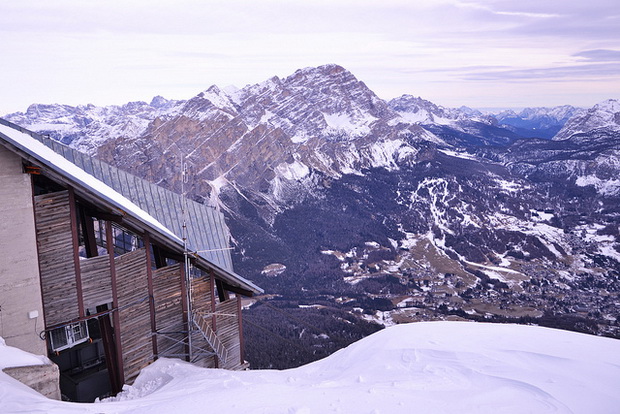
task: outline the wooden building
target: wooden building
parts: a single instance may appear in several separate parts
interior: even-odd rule
[[[47,138],[0,120],[0,313],[0,334],[8,344],[38,354],[46,354],[60,367],[62,395],[74,401],[92,401],[95,397],[118,392],[124,383],[132,383],[141,369],[159,357],[176,357],[204,366],[231,369],[244,369],[241,297],[263,292],[256,285],[234,273],[228,245],[229,234],[221,213],[209,207],[188,200]]]

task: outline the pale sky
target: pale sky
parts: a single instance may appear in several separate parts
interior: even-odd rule
[[[286,77],[299,68],[334,63],[345,67],[385,100],[405,94],[420,96],[442,106],[507,107],[571,105],[589,107],[603,100],[620,97],[620,0],[267,0],[120,0],[5,0],[0,5],[0,114],[25,110],[31,103],[49,103],[110,105],[139,100],[149,101],[155,94],[174,99],[188,99],[212,85],[241,87],[263,81],[273,76]]]

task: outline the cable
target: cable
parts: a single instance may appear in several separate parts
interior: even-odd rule
[[[279,338],[284,341],[293,346],[299,349],[305,353],[309,355],[311,355],[310,351],[297,343],[294,342],[266,328],[248,320],[246,315],[243,319],[244,323],[247,323],[267,332],[272,335]]]
[[[305,322],[286,312],[281,309],[277,308],[270,304],[259,300],[257,303],[260,303],[268,307],[281,313],[291,319],[314,330],[316,334],[320,334],[324,332],[321,330],[314,326]]]

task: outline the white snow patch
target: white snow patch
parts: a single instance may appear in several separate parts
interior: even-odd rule
[[[612,196],[620,194],[620,179],[613,179],[603,180],[594,175],[590,175],[586,176],[582,176],[578,177],[576,181],[576,185],[583,187],[591,185],[595,187],[598,192],[604,195]]]
[[[511,193],[515,193],[523,187],[517,183],[512,181],[500,180],[496,180],[497,184],[499,184],[500,188],[505,191]]]
[[[236,112],[234,107],[229,96],[218,88],[214,86],[207,90],[202,92],[203,98],[210,101],[214,106],[221,109],[225,109],[229,111]]]
[[[554,214],[553,213],[537,210],[535,210],[531,209],[530,212],[532,221],[538,222],[545,221],[549,221],[553,219],[554,218]]]
[[[273,112],[269,111],[265,111],[265,112],[259,121],[259,124],[266,124],[270,122],[270,121],[275,115]]]
[[[27,366],[52,364],[51,362],[46,356],[40,355],[35,355],[14,347],[6,345],[4,338],[0,337],[0,370],[5,368]],[[0,398],[0,408],[2,405],[2,401]]]
[[[282,163],[278,165],[275,169],[276,174],[285,179],[291,181],[297,181],[302,179],[310,174],[310,169],[306,165],[301,162],[297,160],[292,163]]]
[[[559,257],[563,256],[554,245],[554,243],[560,246],[567,252],[571,251],[570,246],[566,246],[564,242],[564,234],[562,229],[538,222],[523,221],[513,216],[506,215],[501,213],[496,213],[490,217],[490,225],[504,228],[509,231],[516,231],[535,236],[554,254]]]
[[[465,152],[458,152],[450,150],[444,149],[439,149],[439,151],[447,155],[458,158],[466,159],[470,160],[479,161],[480,159],[473,155]]]
[[[367,134],[370,132],[369,124],[377,119],[367,114],[359,119],[356,119],[347,114],[341,113],[337,113],[331,114],[323,113],[323,116],[328,127],[336,131],[343,131],[355,136]]]
[[[305,143],[310,137],[307,133],[306,131],[297,131],[291,138],[292,142],[297,144],[301,143]]]

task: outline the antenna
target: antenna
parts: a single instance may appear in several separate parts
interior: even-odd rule
[[[188,206],[187,202],[186,185],[189,181],[188,177],[187,156],[183,156],[181,162],[181,174],[182,210],[182,236],[184,255],[185,274],[187,303],[188,339],[188,343],[189,361],[191,362],[193,358],[192,356],[193,350],[192,339],[193,325],[194,327],[192,304],[192,298],[191,269],[190,254],[188,247],[188,235],[187,222]]]

